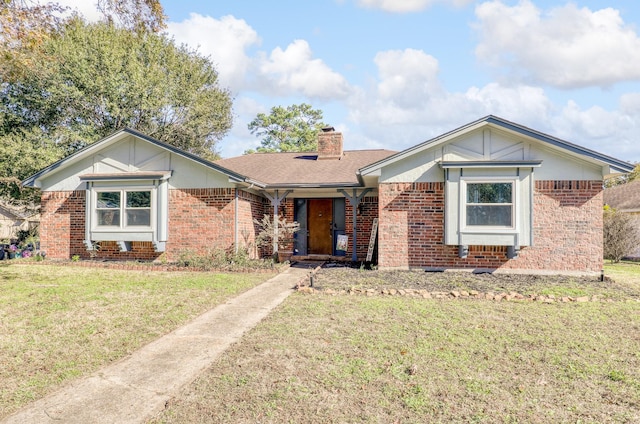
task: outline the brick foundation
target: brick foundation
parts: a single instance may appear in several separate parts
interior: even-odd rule
[[[534,196],[534,246],[521,248],[519,257],[509,260],[506,256],[506,246],[469,246],[468,258],[459,258],[457,246],[444,245],[444,183],[403,183],[381,184],[379,188],[380,227],[379,232],[379,266],[385,268],[492,268],[595,272],[602,268],[602,181],[536,181]]]

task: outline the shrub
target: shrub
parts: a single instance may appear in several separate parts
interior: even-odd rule
[[[180,253],[177,263],[178,266],[184,267],[188,267],[200,270],[213,270],[240,271],[250,269],[268,269],[273,267],[273,262],[259,259],[251,259],[247,251],[241,248],[236,252],[232,250],[216,249],[200,252],[190,250],[185,250]]]
[[[604,211],[603,228],[604,258],[614,262],[618,262],[630,253],[640,240],[637,227],[637,222],[631,214],[620,212],[605,205]]]
[[[254,219],[254,223],[259,227],[259,231],[255,241],[257,246],[263,248],[267,248],[272,247],[275,241],[280,246],[285,246],[290,247],[294,239],[294,234],[300,230],[300,224],[297,222],[291,222],[286,220],[286,218],[279,216],[277,221],[270,216],[265,214],[262,220]],[[278,252],[272,252],[275,254]]]

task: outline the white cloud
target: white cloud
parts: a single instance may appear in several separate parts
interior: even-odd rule
[[[515,6],[511,7],[498,0],[483,3],[476,8],[477,26],[480,42],[476,49],[476,56],[482,61],[494,67],[506,67],[508,77],[565,88],[593,86],[609,86],[617,82],[640,79],[640,39],[635,31],[623,21],[618,10],[609,8],[593,11],[585,7],[579,8],[573,3],[551,9],[543,14],[530,0],[522,0]]]
[[[345,78],[332,70],[320,59],[314,58],[309,44],[303,40],[295,40],[284,49],[277,47],[269,53],[261,52],[254,56],[248,55],[247,50],[261,42],[255,30],[246,21],[230,16],[225,16],[219,19],[192,13],[189,18],[179,23],[169,22],[168,31],[178,43],[183,43],[192,47],[197,47],[199,52],[211,58],[219,73],[221,85],[229,87],[233,92],[241,92],[247,90],[278,96],[303,95],[310,98],[323,99],[342,98],[348,95],[350,88]]]
[[[582,146],[628,161],[638,160],[640,156],[640,147],[637,142],[637,135],[640,131],[640,116],[638,112],[640,108],[640,92],[620,97],[620,109],[610,111],[598,106],[594,106],[583,110],[574,101],[569,101],[560,112],[549,123],[552,134]],[[626,110],[630,106],[633,110]],[[633,103],[633,107],[627,103]]]
[[[241,89],[245,83],[245,78],[252,61],[244,51],[251,46],[259,44],[260,40],[255,30],[243,20],[231,16],[227,16],[217,19],[195,13],[191,13],[188,19],[181,22],[168,22],[167,32],[179,43],[188,45],[193,48],[197,48],[200,53],[211,58],[219,74],[221,86],[229,87],[233,92]]]
[[[97,1],[90,1],[86,0],[82,1],[74,0],[57,0],[54,2],[65,7],[69,7],[71,11],[76,11],[87,20],[91,22],[97,22],[102,18],[102,14],[98,10],[96,5]],[[46,3],[46,1],[40,1],[40,3]]]
[[[349,85],[344,77],[330,68],[321,59],[314,59],[309,44],[304,40],[296,40],[283,50],[279,47],[275,48],[268,57],[263,55],[258,66],[259,72],[258,78],[266,80],[263,89],[271,89],[275,94],[283,96],[299,94],[312,98],[321,99],[333,99],[346,97],[350,91]]]
[[[380,81],[377,86],[377,96],[382,101],[391,101],[402,107],[410,107],[424,104],[430,96],[441,92],[442,88],[438,79],[439,65],[437,59],[420,50],[406,49],[402,51],[397,50],[380,52],[375,56],[374,61],[379,71]]]
[[[463,6],[474,1],[475,0],[358,0],[357,2],[359,6],[367,8],[380,9],[387,12],[398,13],[406,13],[422,11],[432,6],[437,3],[451,4],[457,7]]]
[[[524,85],[512,87],[503,86],[497,83],[491,83],[481,88],[472,87],[463,95],[466,101],[474,105],[474,109],[480,111],[482,115],[493,114],[517,122],[527,121],[528,125],[532,125],[534,121],[542,125],[548,118],[553,108],[553,104],[547,97],[542,88]]]
[[[359,88],[349,102],[350,118],[354,124],[360,127],[366,137],[383,140],[394,140],[398,147],[403,148],[450,130],[456,127],[489,114],[493,114],[519,122],[532,123],[532,118],[541,123],[546,121],[553,106],[542,89],[530,86],[505,87],[493,82],[481,88],[473,87],[462,93],[450,92],[445,89],[438,77],[439,71],[438,60],[420,50],[408,49],[402,51],[387,51],[378,53],[374,60],[378,70],[378,79],[371,84],[368,89]]]

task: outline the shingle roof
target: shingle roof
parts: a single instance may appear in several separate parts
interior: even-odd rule
[[[628,183],[607,188],[603,191],[604,203],[617,210],[630,212],[635,211],[640,211],[640,180],[635,180]]]
[[[385,158],[395,153],[394,151],[382,150],[363,150],[345,151],[341,159],[325,159],[317,160],[317,153],[257,153],[215,161],[215,164],[237,173],[248,177],[252,180],[267,187],[307,187],[350,186],[360,185],[357,175],[357,171],[364,166]]]

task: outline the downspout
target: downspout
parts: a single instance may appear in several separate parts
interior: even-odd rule
[[[534,169],[532,166],[531,171],[529,176],[530,184],[529,182],[530,187],[529,192],[529,218],[530,238],[529,243],[530,241],[530,246],[534,246],[534,222],[535,192],[534,194],[535,188],[535,184]]]
[[[237,187],[235,188],[234,205],[234,251],[237,255],[239,248],[238,244],[239,240],[239,213],[238,209],[239,205],[239,192]]]
[[[94,248],[93,244],[91,240],[91,230],[92,226],[91,217],[92,216],[91,209],[92,202],[91,195],[91,188],[94,184],[91,182],[86,182],[85,191],[85,235],[84,242],[86,250],[90,251]]]

